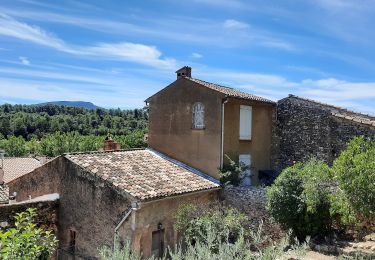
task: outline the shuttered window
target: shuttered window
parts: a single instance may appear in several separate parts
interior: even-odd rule
[[[239,139],[242,140],[251,140],[252,119],[252,108],[251,106],[247,106],[241,105],[240,108],[240,112]]]

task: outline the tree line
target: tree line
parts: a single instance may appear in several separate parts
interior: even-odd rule
[[[0,139],[7,138],[12,136],[21,137],[26,140],[41,139],[45,134],[58,132],[63,133],[76,132],[81,135],[97,135],[101,136],[110,133],[114,135],[127,135],[136,130],[141,130],[143,131],[147,129],[148,114],[145,109],[122,110],[120,109],[107,109],[99,108],[92,110],[83,108],[49,104],[45,105],[15,105],[5,104],[0,106]]]
[[[65,133],[57,132],[53,134],[47,134],[40,139],[33,138],[30,140],[26,140],[21,136],[12,136],[9,138],[0,140],[0,148],[5,150],[7,156],[17,157],[31,155],[44,155],[52,157],[60,155],[64,153],[82,151],[97,151],[102,147],[106,135],[81,135],[77,132],[73,132]],[[120,143],[122,149],[135,148],[141,148],[146,146],[144,139],[145,130],[136,130],[126,135],[113,135],[112,137],[116,142]]]

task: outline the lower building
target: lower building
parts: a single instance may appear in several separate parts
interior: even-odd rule
[[[67,154],[56,158],[31,172],[8,183],[10,194],[16,192],[16,202],[23,201],[49,194],[59,194],[57,229],[57,237],[59,241],[59,255],[69,254],[88,258],[98,256],[98,248],[106,245],[111,246],[116,235],[120,241],[130,240],[134,249],[146,257],[153,255],[160,256],[168,246],[172,247],[176,244],[178,236],[173,227],[175,213],[179,205],[186,203],[207,203],[217,199],[220,187],[216,180],[196,170],[155,151],[148,149],[144,150],[112,151]]]

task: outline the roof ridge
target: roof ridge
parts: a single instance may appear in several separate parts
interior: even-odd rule
[[[70,152],[61,154],[64,156],[67,155],[86,154],[95,154],[104,153],[121,152],[133,151],[140,150],[146,150],[146,148],[130,148],[126,149],[110,150],[96,151],[92,151],[74,152]]]
[[[235,98],[251,100],[261,102],[275,104],[277,103],[269,99],[253,94],[242,91],[236,88],[229,87],[225,86],[215,83],[213,83],[199,79],[185,76],[183,78],[191,81],[198,84],[224,94],[227,96]]]
[[[296,98],[302,100],[310,102],[323,106],[329,107],[343,111],[344,111],[355,114],[367,117],[371,117],[374,118],[374,119],[368,119],[369,121],[373,121],[375,120],[375,116],[375,115],[367,114],[359,112],[354,111],[346,108],[341,107],[326,103],[318,101],[311,99],[306,98],[291,94],[289,94],[288,97]]]

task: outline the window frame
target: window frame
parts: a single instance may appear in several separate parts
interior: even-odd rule
[[[239,114],[239,140],[247,141],[251,141],[252,139],[252,127],[253,123],[252,121],[253,119],[253,115],[252,106],[244,105],[240,105]],[[247,120],[244,118],[245,116],[242,111],[248,111],[249,118],[248,119],[250,125],[247,133],[244,133],[245,130],[242,128],[244,128],[243,124],[247,123],[243,121]]]
[[[194,130],[204,130],[205,128],[205,107],[203,103],[201,102],[195,102],[192,106],[192,114],[191,112],[192,120],[192,127],[190,127]],[[198,122],[202,124],[197,124],[197,115],[198,117],[200,113],[201,121],[203,122]],[[200,108],[199,112],[198,109],[198,108]]]

